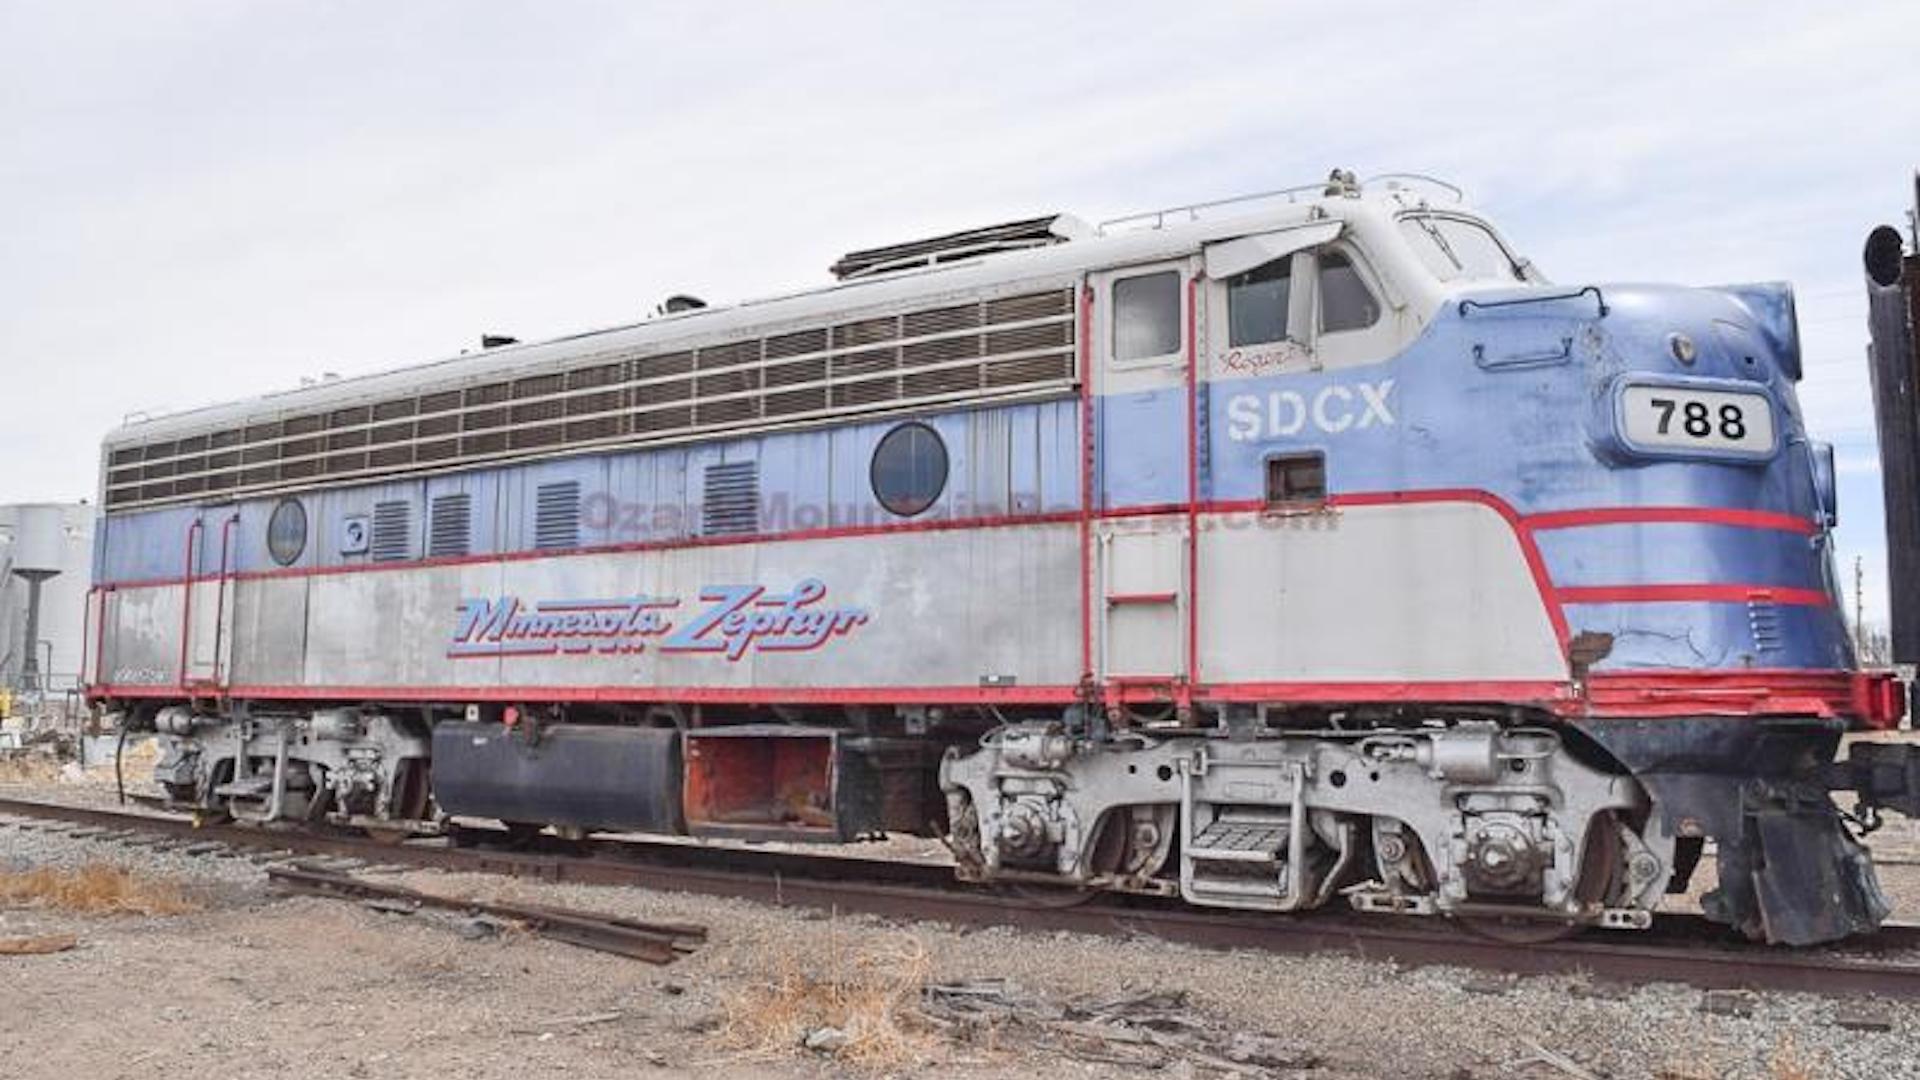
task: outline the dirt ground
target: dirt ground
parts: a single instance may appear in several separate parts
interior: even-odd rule
[[[0,956],[0,1077],[467,1077],[480,1078],[679,1076],[775,1077],[1262,1076],[1460,1080],[1520,1078],[1920,1077],[1920,1003],[1838,1001],[1787,993],[1716,998],[1672,984],[1623,989],[1578,974],[1515,980],[1444,968],[1407,969],[1354,959],[1208,951],[1154,941],[910,924],[705,897],[412,871],[382,877],[441,894],[529,900],[711,927],[708,944],[665,968],[584,950],[451,913],[392,914],[349,901],[278,895],[248,860],[160,851],[0,823],[0,872],[118,862],[178,885],[199,910],[184,914],[87,916],[31,907],[0,910],[0,937],[73,934],[77,947],[45,956]],[[851,996],[856,1014],[834,1018],[847,1032],[878,1023],[889,1034],[864,1056],[849,1056],[828,1031],[811,1050],[802,1042],[833,1025],[806,1012],[829,987],[870,988],[876,979],[888,992]],[[965,1023],[926,1006],[942,986],[1014,1007]],[[1909,919],[1920,917],[1920,868],[1895,864],[1883,872]],[[1095,1002],[1154,999],[1151,1018],[1108,1022]],[[80,794],[88,783],[33,782],[36,797]]]

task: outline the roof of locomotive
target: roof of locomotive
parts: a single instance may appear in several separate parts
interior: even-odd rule
[[[1299,197],[1297,192],[1273,193],[1287,198],[1248,212],[1209,218],[1198,211],[1237,200],[1116,219],[1066,242],[976,255],[948,262],[859,276],[805,290],[652,317],[643,321],[530,342],[500,346],[234,401],[136,419],[111,430],[102,441],[106,448],[189,434],[280,415],[349,407],[405,394],[531,374],[610,350],[666,351],[730,341],[750,332],[771,332],[789,324],[864,313],[956,294],[975,294],[1071,280],[1086,272],[1191,253],[1207,242],[1322,220],[1352,221],[1369,216],[1387,217],[1426,206],[1425,200],[1401,188]],[[1187,214],[1187,220],[1166,221],[1172,214]]]

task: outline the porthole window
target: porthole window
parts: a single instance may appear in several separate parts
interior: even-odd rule
[[[272,512],[267,529],[267,547],[271,558],[280,566],[290,566],[302,555],[307,539],[307,515],[303,505],[296,499],[289,498],[281,501]]]
[[[936,431],[925,423],[913,422],[896,426],[882,438],[872,456],[870,480],[874,495],[883,507],[895,515],[909,517],[923,512],[939,498],[947,481],[949,464],[946,446]]]

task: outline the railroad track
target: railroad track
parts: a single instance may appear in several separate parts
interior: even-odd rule
[[[1523,975],[1583,972],[1598,980],[1630,984],[1673,982],[1709,989],[1744,989],[1920,998],[1920,924],[1895,924],[1838,948],[1798,951],[1751,945],[1697,916],[1663,914],[1643,933],[1594,932],[1559,941],[1523,946],[1471,936],[1447,924],[1421,919],[1320,913],[1292,916],[1201,911],[1143,897],[1014,894],[955,882],[948,867],[887,860],[818,856],[661,842],[605,841],[541,850],[512,850],[492,845],[485,829],[465,834],[474,844],[390,844],[359,836],[223,824],[197,825],[187,817],[0,798],[0,815],[67,825],[101,839],[153,835],[213,849],[251,850],[577,883],[634,886],[920,920],[1149,938],[1213,948],[1240,948],[1292,954],[1334,952],[1414,966],[1441,964]]]

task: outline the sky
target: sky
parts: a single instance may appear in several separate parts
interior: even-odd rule
[[[1813,436],[1836,444],[1842,484],[1839,549],[1844,577],[1863,559],[1869,622],[1883,618],[1885,582],[1859,250],[1873,224],[1902,224],[1920,155],[1920,7],[1909,3],[1317,4],[668,4],[571,2],[120,3],[0,1],[0,502],[93,497],[99,437],[131,415],[159,413],[454,354],[490,331],[531,339],[636,320],[677,291],[723,301],[819,285],[836,255],[860,247],[1063,209],[1089,220],[1321,179],[1331,167],[1432,173],[1455,181],[1556,283],[1790,281],[1798,291],[1807,374],[1799,390]]]

